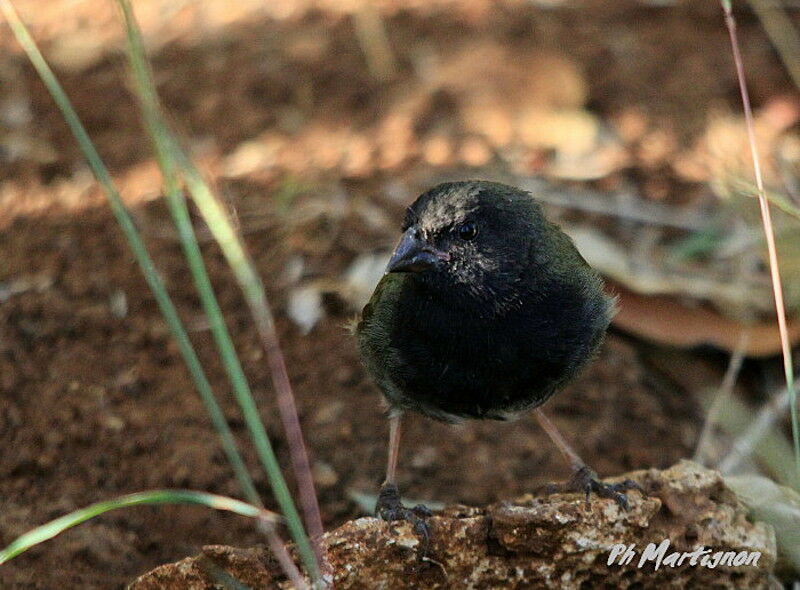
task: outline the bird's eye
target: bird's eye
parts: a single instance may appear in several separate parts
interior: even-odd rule
[[[458,227],[458,231],[459,237],[463,240],[468,241],[474,239],[478,233],[478,229],[476,224],[471,222],[465,222]]]

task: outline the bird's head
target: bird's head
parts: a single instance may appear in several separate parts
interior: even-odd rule
[[[387,266],[386,273],[415,273],[419,280],[441,290],[462,292],[477,300],[490,301],[502,307],[513,305],[522,276],[536,266],[548,266],[553,246],[550,236],[553,226],[546,221],[539,206],[527,192],[502,184],[480,181],[443,183],[424,193],[409,207],[402,228],[403,234]],[[538,241],[542,248],[533,248]]]

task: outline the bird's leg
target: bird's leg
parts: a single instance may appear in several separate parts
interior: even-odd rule
[[[400,416],[391,416],[390,421],[390,429],[389,446],[386,478],[380,489],[376,506],[376,513],[382,520],[389,521],[406,520],[412,524],[414,531],[422,538],[422,545],[419,554],[422,558],[427,555],[430,539],[429,525],[425,519],[433,514],[424,505],[417,505],[409,509],[402,504],[396,481],[396,468],[399,450],[400,432]]]
[[[396,468],[399,454],[400,432],[400,426],[401,416],[395,416],[390,418],[390,432],[386,476],[384,484],[396,484]]]
[[[597,474],[590,468],[585,463],[565,440],[555,426],[539,407],[533,411],[538,422],[555,444],[572,469],[572,476],[566,485],[561,487],[567,491],[584,491],[588,502],[591,492],[595,492],[598,496],[615,500],[623,509],[628,510],[628,502],[625,490],[636,489],[644,493],[639,484],[629,479],[613,484],[605,483],[597,479]]]

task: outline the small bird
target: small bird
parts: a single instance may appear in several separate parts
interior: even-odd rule
[[[581,460],[538,407],[576,376],[597,352],[615,311],[615,300],[604,292],[602,279],[583,259],[568,236],[545,218],[541,207],[527,191],[486,180],[443,183],[422,194],[408,209],[402,227],[402,235],[382,278],[361,314],[355,330],[363,362],[385,397],[390,423],[389,456],[386,475],[375,512],[385,520],[408,520],[427,537],[425,518],[431,514],[423,505],[408,509],[401,503],[396,481],[401,415],[412,410],[439,421],[455,422],[467,419],[507,420],[531,409],[574,470],[568,487],[614,499],[627,508],[625,490],[638,487],[633,481],[604,485]]]

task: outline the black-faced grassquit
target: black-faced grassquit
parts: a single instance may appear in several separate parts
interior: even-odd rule
[[[602,279],[583,259],[568,236],[544,217],[542,208],[529,193],[507,185],[483,181],[442,183],[421,195],[407,211],[400,241],[369,303],[364,308],[356,329],[359,349],[367,369],[384,394],[390,419],[390,443],[387,476],[378,499],[377,513],[386,520],[410,519],[421,533],[428,534],[423,518],[430,513],[423,507],[408,509],[401,504],[395,478],[401,415],[407,411],[417,411],[433,419],[452,422],[470,418],[504,420],[537,408],[577,375],[598,350],[615,310],[614,300],[604,292]],[[537,418],[573,467],[572,487],[609,497],[626,506],[624,490],[636,486],[631,482],[613,485],[600,483],[540,411],[536,411]]]

